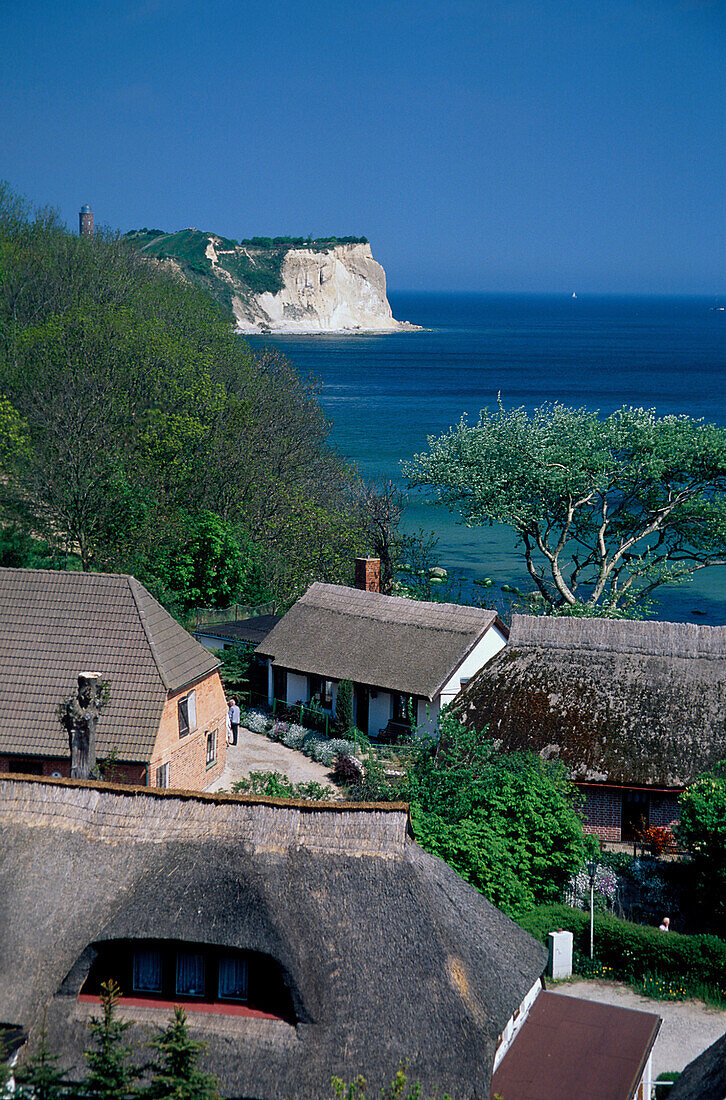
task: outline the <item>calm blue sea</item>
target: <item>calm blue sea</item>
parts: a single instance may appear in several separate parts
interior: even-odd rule
[[[476,419],[480,408],[495,406],[499,392],[505,407],[525,406],[529,409],[549,400],[607,412],[626,404],[653,408],[659,413],[685,413],[726,425],[726,313],[710,309],[715,301],[701,298],[580,297],[511,295],[436,295],[390,293],[394,316],[426,327],[423,332],[368,336],[255,337],[249,343],[274,345],[291,358],[303,374],[314,374],[323,384],[321,403],[333,422],[332,443],[368,476],[400,477],[400,461],[425,448],[427,435],[442,433],[465,413]],[[408,508],[406,523],[412,530],[422,526],[438,533],[441,563],[462,572],[468,585],[476,577],[530,588],[511,534],[504,528],[467,529],[443,507],[419,502]],[[702,571],[690,584],[665,590],[657,613],[661,618],[710,624],[726,623],[726,566]]]

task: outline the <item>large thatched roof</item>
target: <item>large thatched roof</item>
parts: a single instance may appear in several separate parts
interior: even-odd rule
[[[496,612],[462,605],[409,600],[348,587],[315,582],[274,628],[257,650],[260,655],[271,657],[275,665],[336,680],[346,679],[376,687],[418,695],[433,700],[447,680],[497,619]]]
[[[97,748],[100,757],[115,749],[120,761],[147,761],[152,753],[167,692],[180,689],[218,668],[219,661],[197,643],[133,576],[1,568],[0,575],[0,752],[54,757],[68,755],[68,741],[57,715],[58,704],[76,692],[78,672],[96,670],[110,683],[110,699],[99,720]]]
[[[678,789],[726,756],[726,628],[662,622],[637,622],[596,619],[558,619],[514,615],[509,643],[459,694],[469,720],[481,731],[488,726],[489,734],[510,751],[529,749],[562,759],[575,780]]]
[[[546,951],[439,860],[423,852],[412,839],[405,805],[287,803],[74,782],[0,777],[0,1020],[36,1031],[46,1005],[51,1044],[62,1053],[63,1064],[79,1073],[88,1041],[86,1007],[76,999],[101,941],[154,938],[232,947],[267,954],[280,964],[294,1004],[296,1022],[190,1014],[191,1034],[208,1042],[207,1065],[220,1075],[224,1097],[319,1097],[327,1093],[332,1072],[350,1078],[362,1070],[374,1087],[391,1078],[404,1058],[428,1095],[447,1086],[457,1098],[488,1097],[496,1037],[544,968]],[[143,1020],[165,1023],[163,1010],[126,1008],[141,1039]]]
[[[723,1100],[726,1095],[726,1033],[686,1066],[669,1095],[669,1100]]]

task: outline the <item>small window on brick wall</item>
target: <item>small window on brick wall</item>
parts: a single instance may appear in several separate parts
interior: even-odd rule
[[[178,711],[179,733],[180,739],[196,729],[196,702],[195,691],[191,691],[185,698],[179,700],[178,705]]]
[[[170,767],[169,763],[165,763],[156,769],[156,788],[168,788],[170,784]]]
[[[217,752],[218,732],[216,729],[207,733],[206,746],[206,765],[208,768],[215,764],[217,759]]]

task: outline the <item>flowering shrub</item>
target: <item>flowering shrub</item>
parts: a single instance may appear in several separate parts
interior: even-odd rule
[[[287,747],[294,750],[301,751],[303,747],[305,737],[308,731],[303,727],[295,723],[290,723],[281,738],[283,744]]]
[[[589,907],[590,887],[590,878],[586,868],[582,868],[577,874],[572,876],[565,890],[564,901],[574,908],[584,909]],[[619,885],[619,880],[616,874],[610,867],[598,865],[595,878],[594,887],[595,896],[603,900],[610,909],[616,900]]]
[[[289,724],[282,721],[276,721],[267,732],[268,737],[273,740],[278,742],[283,741],[289,729]]]
[[[266,734],[270,728],[271,724],[269,717],[259,710],[248,710],[244,716],[244,726],[253,732],[262,734]]]
[[[654,855],[658,856],[663,854],[674,842],[673,834],[669,828],[664,826],[651,826],[644,830],[641,836],[642,842],[650,848]]]
[[[362,780],[364,772],[363,767],[357,758],[347,753],[340,753],[335,757],[333,773],[335,780],[344,784],[349,784],[358,783]]]

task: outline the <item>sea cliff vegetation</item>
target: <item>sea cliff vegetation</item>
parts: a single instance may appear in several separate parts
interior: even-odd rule
[[[243,296],[278,292],[283,288],[282,268],[285,257],[290,250],[302,248],[317,252],[325,252],[339,245],[368,244],[367,237],[321,237],[323,238],[279,236],[273,238],[258,236],[236,240],[190,227],[170,234],[155,228],[128,231],[124,239],[145,255],[160,261],[172,261],[189,281],[212,294],[224,308],[231,311],[233,293]],[[208,254],[210,244],[216,257],[214,262]]]
[[[185,281],[169,266],[150,264],[128,240],[102,230],[91,241],[68,233],[52,210],[34,211],[5,184],[0,187],[0,564],[128,572],[137,575],[171,608],[181,613],[196,605],[225,606],[231,602],[288,604],[313,580],[351,582],[353,558],[370,545],[369,521],[357,474],[328,444],[329,426],[317,402],[317,382],[301,378],[285,358],[270,350],[255,355],[230,329],[228,316],[209,294]],[[200,235],[187,235],[190,262],[201,262]]]

